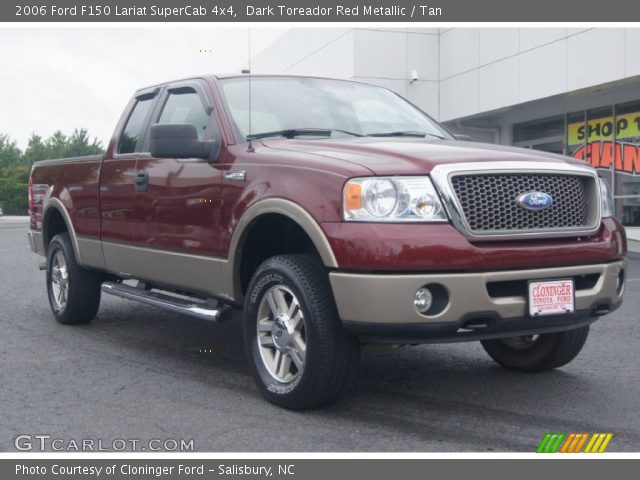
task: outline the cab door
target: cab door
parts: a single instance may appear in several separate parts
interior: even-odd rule
[[[135,223],[135,178],[137,161],[142,152],[148,125],[156,104],[159,87],[138,92],[125,111],[116,129],[116,133],[102,164],[100,174],[100,233],[106,269],[118,273],[127,273],[126,248],[131,241]]]
[[[157,259],[167,265],[172,265],[179,253],[183,262],[195,258],[183,255],[221,257],[221,240],[219,219],[222,172],[215,162],[199,159],[154,158],[147,154],[138,157],[136,165],[135,222],[133,233],[133,243],[138,246],[155,250]],[[150,124],[191,124],[195,126],[200,140],[222,140],[213,109],[213,103],[206,83],[195,80],[169,84],[162,93]]]

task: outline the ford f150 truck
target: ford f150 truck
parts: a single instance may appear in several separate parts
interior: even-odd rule
[[[46,286],[54,317],[63,324],[87,323],[97,314],[102,292],[208,320],[227,320],[233,308],[243,308],[244,345],[258,387],[267,400],[290,409],[311,409],[332,402],[349,382],[361,345],[480,341],[489,355],[502,366],[521,371],[540,371],[564,366],[577,355],[585,343],[591,322],[621,306],[625,282],[626,232],[615,219],[608,186],[587,163],[548,153],[459,140],[413,105],[387,89],[356,82],[307,77],[242,75],[194,78],[145,88],[135,93],[117,125],[105,155],[38,162],[33,167],[29,188],[30,222],[29,241],[33,251],[45,256]]]

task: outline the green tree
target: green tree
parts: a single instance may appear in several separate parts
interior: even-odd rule
[[[29,139],[27,147],[23,155],[23,158],[27,164],[32,165],[34,162],[47,159],[47,150],[46,146],[43,141],[42,137],[33,133]]]
[[[17,143],[8,136],[8,135],[0,133],[0,168],[6,165],[15,164],[19,162],[21,158],[21,152],[17,147]]]
[[[56,131],[49,137],[45,139],[35,133],[31,135],[26,149],[23,153],[17,148],[17,143],[5,134],[0,134],[0,204],[6,214],[26,214],[28,209],[28,180],[32,163],[43,160],[76,157],[103,154],[104,150],[101,143],[96,139],[91,140],[86,129],[75,129],[69,136],[60,131]]]
[[[64,154],[68,157],[76,157],[81,156],[103,154],[104,152],[100,141],[95,138],[91,141],[90,141],[87,129],[75,129],[73,133],[69,137],[67,143],[67,149]]]
[[[7,213],[12,213],[15,201],[20,198],[20,192],[16,193],[16,189],[20,189],[20,178],[19,168],[21,160],[21,152],[17,147],[17,143],[5,134],[0,134],[0,204]]]

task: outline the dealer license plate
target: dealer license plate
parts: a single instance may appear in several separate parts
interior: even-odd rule
[[[530,316],[536,316],[555,315],[575,312],[575,291],[573,279],[567,280],[539,281],[530,281],[528,285],[528,303]]]

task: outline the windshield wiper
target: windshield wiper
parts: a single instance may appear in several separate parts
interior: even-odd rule
[[[368,136],[377,137],[402,137],[400,136],[409,137],[424,137],[428,136],[441,139],[444,139],[445,137],[431,133],[422,132],[414,131],[393,131],[391,132],[384,132],[374,133],[368,134]]]
[[[338,129],[301,128],[297,128],[295,129],[286,129],[275,131],[251,134],[246,136],[246,140],[252,140],[276,136],[281,136],[290,139],[303,135],[316,136],[331,136],[332,132],[339,132],[358,137],[364,136],[360,134]]]
[[[348,135],[357,137],[361,137],[365,136],[365,135],[349,131],[340,129],[329,129],[333,132],[338,132],[343,133]]]

